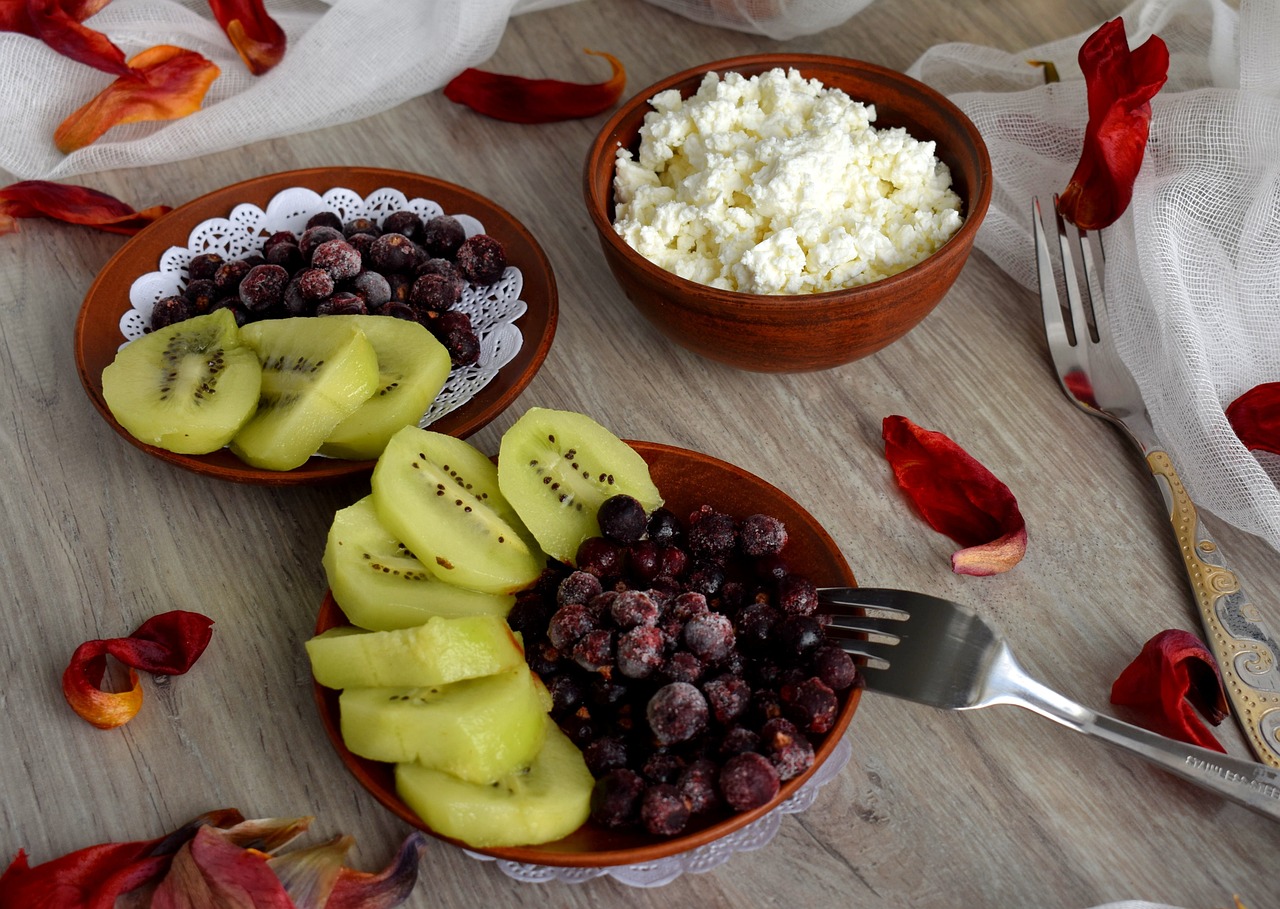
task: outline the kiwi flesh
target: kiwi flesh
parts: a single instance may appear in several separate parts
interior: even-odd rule
[[[336,512],[327,538],[322,564],[334,599],[353,625],[373,631],[386,631],[415,627],[436,616],[455,617],[474,615],[506,616],[515,602],[513,595],[483,593],[440,581],[431,574],[423,563],[378,520],[372,496],[368,495]]]
[[[340,423],[358,409],[376,391],[379,372],[376,350],[356,324],[330,317],[297,317],[253,322],[241,328],[241,337],[257,354],[262,370],[262,385],[257,411],[231,440],[230,450],[251,466],[274,470],[290,470],[306,462]]]
[[[326,318],[351,322],[364,332],[377,354],[379,374],[377,390],[357,410],[337,425],[320,447],[319,453],[331,457],[360,460],[378,458],[392,435],[403,426],[418,423],[443,387],[451,370],[450,354],[427,328],[417,322],[377,315],[326,316]]]
[[[638,453],[598,422],[581,413],[532,407],[503,434],[499,448],[498,479],[500,490],[534,536],[545,553],[561,561],[572,563],[583,540],[601,534],[597,515],[601,504],[615,494],[629,494],[638,500],[648,514],[662,505],[663,499],[651,479],[647,464]]]
[[[204,454],[223,448],[254,413],[258,403],[262,372],[254,351],[243,344],[232,312],[220,310],[163,327],[124,346],[102,373],[102,394],[115,420],[139,441],[181,454]]]
[[[371,476],[372,497],[379,522],[394,536],[405,544],[436,578],[463,587],[490,593],[510,594],[532,584],[545,566],[545,558],[534,539],[499,490],[497,470],[492,461],[466,441],[408,425],[390,439]]]

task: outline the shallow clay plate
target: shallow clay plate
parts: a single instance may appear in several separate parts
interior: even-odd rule
[[[778,796],[769,804],[742,814],[719,813],[692,824],[682,836],[664,839],[641,832],[615,832],[589,822],[567,837],[552,843],[526,847],[477,849],[435,833],[395,794],[393,765],[359,758],[345,748],[339,731],[338,692],[315,684],[314,693],[325,730],[350,772],[380,803],[409,824],[471,851],[515,862],[539,865],[586,867],[628,865],[652,861],[702,846],[737,830],[764,816],[796,792],[836,748],[857,707],[861,690],[846,692],[835,727],[816,743],[816,763],[807,773],[784,783]],[[790,536],[784,555],[795,571],[809,575],[819,586],[853,586],[855,577],[834,541],[802,507],[779,489],[740,468],[706,455],[655,443],[629,442],[648,462],[652,477],[671,509],[682,516],[704,503],[741,518],[754,513],[770,513],[785,522]],[[316,633],[349,623],[327,591],[317,619]]]
[[[121,316],[131,307],[129,289],[136,278],[154,270],[167,249],[185,246],[192,228],[210,218],[227,217],[234,207],[244,202],[264,208],[278,192],[295,186],[323,193],[340,186],[365,195],[387,186],[399,190],[409,198],[432,198],[446,213],[471,215],[483,224],[486,232],[504,244],[510,264],[521,270],[523,278],[521,297],[528,309],[515,323],[524,340],[518,353],[491,382],[466,403],[432,423],[430,429],[464,439],[493,420],[524,390],[544,361],[552,342],[558,314],[557,288],[548,258],[528,230],[504,208],[465,188],[418,174],[374,168],[336,167],[283,172],[253,179],[215,191],[181,206],[131,238],[98,274],[81,307],[73,340],[80,379],[90,399],[105,420],[125,439],[153,456],[201,474],[230,481],[264,485],[297,485],[331,480],[371,470],[375,462],[313,457],[293,471],[270,471],[250,467],[225,449],[206,455],[182,455],[136,441],[112,416],[102,395],[101,375],[124,339],[119,328]]]

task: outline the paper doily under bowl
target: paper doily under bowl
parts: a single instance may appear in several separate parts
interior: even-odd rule
[[[666,839],[642,832],[610,830],[589,821],[572,834],[556,842],[524,847],[474,849],[433,832],[395,793],[393,765],[363,759],[348,751],[341,738],[337,691],[314,684],[314,697],[327,734],[348,770],[377,801],[407,823],[469,851],[520,866],[575,868],[612,868],[650,864],[719,842],[730,845],[726,838],[764,818],[793,798],[836,752],[856,710],[861,693],[860,688],[841,693],[841,707],[833,728],[815,741],[816,761],[806,773],[784,783],[777,797],[768,804],[742,814],[719,813],[693,820],[682,835]],[[678,514],[687,514],[704,503],[741,518],[754,513],[772,514],[787,524],[789,539],[783,556],[794,571],[806,574],[820,586],[853,586],[857,581],[836,543],[804,508],[783,492],[757,476],[728,463],[700,453],[649,442],[629,442],[647,461],[652,477],[668,506]],[[331,594],[327,591],[317,617],[316,633],[349,624]],[[748,837],[735,848],[759,847],[759,837]]]
[[[469,287],[463,303],[484,316],[488,330],[480,331],[486,375],[455,373],[437,401],[438,412],[424,415],[431,429],[463,439],[491,422],[523,391],[544,362],[554,336],[558,314],[557,289],[550,262],[532,234],[503,207],[463,187],[418,174],[374,168],[332,167],[284,172],[255,178],[221,189],[184,204],[131,238],[100,271],[82,303],[74,334],[74,352],[81,382],[94,406],[111,427],[132,444],[155,457],[197,473],[229,481],[265,485],[297,485],[333,480],[370,471],[375,462],[313,457],[293,471],[270,471],[250,467],[225,449],[206,455],[181,455],[137,441],[114,419],[102,395],[101,374],[124,342],[140,334],[144,314],[167,288],[185,280],[185,266],[196,252],[229,249],[233,255],[245,254],[250,237],[259,243],[274,229],[300,230],[311,214],[328,207],[346,218],[369,213],[380,218],[405,205],[422,214],[451,214],[463,221],[469,233],[482,230],[504,244],[510,268],[492,289]]]

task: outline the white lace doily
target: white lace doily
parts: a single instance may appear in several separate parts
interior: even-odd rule
[[[705,873],[725,863],[736,853],[761,849],[772,840],[780,828],[783,816],[803,812],[813,804],[820,788],[837,776],[851,758],[852,750],[847,738],[842,738],[828,758],[799,790],[768,814],[730,834],[693,850],[648,863],[590,868],[534,865],[508,861],[466,850],[466,854],[479,860],[495,862],[498,868],[510,878],[527,883],[541,883],[556,881],[573,884],[608,876],[627,886],[648,888],[666,885],[686,873]]]
[[[208,219],[192,228],[185,247],[170,247],[161,257],[157,269],[134,280],[129,293],[131,308],[120,317],[121,346],[144,335],[154,305],[161,299],[181,292],[186,286],[188,264],[197,255],[216,252],[229,261],[259,252],[263,241],[275,232],[287,230],[300,234],[311,216],[322,211],[332,211],[344,222],[363,216],[380,223],[386,216],[400,210],[411,210],[425,220],[445,213],[436,201],[421,198],[409,199],[397,189],[385,187],[365,196],[340,186],[321,194],[303,187],[291,187],[276,194],[264,209],[246,203],[235,206],[227,217]],[[489,286],[467,285],[456,308],[469,314],[481,346],[477,364],[453,369],[444,387],[418,424],[423,428],[470,401],[520,352],[523,337],[514,323],[528,308],[520,298],[524,281],[520,270],[509,265],[500,280]],[[464,213],[450,213],[461,223],[467,236],[485,232],[482,222]]]

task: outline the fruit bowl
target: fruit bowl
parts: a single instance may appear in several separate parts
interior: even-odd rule
[[[102,393],[102,372],[125,341],[142,334],[144,322],[139,311],[164,293],[165,285],[182,278],[191,254],[227,243],[222,232],[261,240],[280,219],[304,223],[312,208],[362,206],[388,213],[393,199],[404,199],[415,208],[455,215],[473,230],[481,229],[504,244],[511,268],[491,296],[508,298],[497,302],[476,298],[496,327],[485,356],[500,357],[457,383],[452,379],[425,417],[434,431],[463,438],[483,427],[504,410],[530,382],[549,352],[558,316],[557,288],[548,258],[529,231],[506,210],[467,189],[418,174],[380,169],[351,167],[299,170],[259,177],[215,191],[179,207],[129,240],[99,273],[83,301],[75,329],[74,348],[79,376],[91,402],[111,427],[148,454],[197,473],[228,481],[267,485],[297,485],[331,480],[371,471],[374,461],[315,457],[291,471],[255,469],[225,449],[204,455],[179,454],[138,441],[115,420]]]
[[[992,189],[991,163],[982,137],[967,116],[946,98],[914,79],[880,66],[835,56],[769,53],[707,63],[667,77],[624,101],[596,136],[586,158],[583,176],[585,204],[608,267],[629,301],[659,331],[670,340],[702,356],[742,369],[763,372],[799,372],[833,368],[874,353],[911,331],[942,300],[964,266],[989,205]],[[914,266],[871,283],[823,292],[794,294],[761,294],[722,289],[681,277],[644,257],[615,231],[615,162],[619,148],[635,151],[651,98],[670,89],[687,98],[695,92],[708,73],[737,73],[749,78],[776,68],[790,69],[876,108],[875,128],[901,127],[917,140],[936,142],[936,156],[948,166],[961,204],[962,225],[942,246]]]
[[[699,819],[678,836],[663,839],[643,832],[610,830],[589,821],[564,839],[536,846],[477,849],[435,833],[396,795],[392,765],[366,760],[351,753],[343,743],[339,726],[338,692],[316,684],[313,691],[323,725],[341,759],[354,778],[384,806],[407,823],[473,852],[514,863],[545,866],[599,868],[653,862],[712,843],[758,820],[795,795],[837,748],[857,707],[860,692],[856,688],[843,693],[835,726],[815,742],[815,762],[806,772],[784,783],[775,799],[751,811],[734,814],[724,812]],[[704,503],[731,514],[745,515],[760,512],[774,515],[786,524],[790,537],[785,556],[794,570],[807,574],[820,586],[850,586],[855,577],[836,544],[809,513],[779,489],[740,468],[703,454],[649,442],[630,442],[648,464],[652,478],[673,512],[686,514]],[[326,593],[316,621],[316,633],[349,624],[330,593]]]

